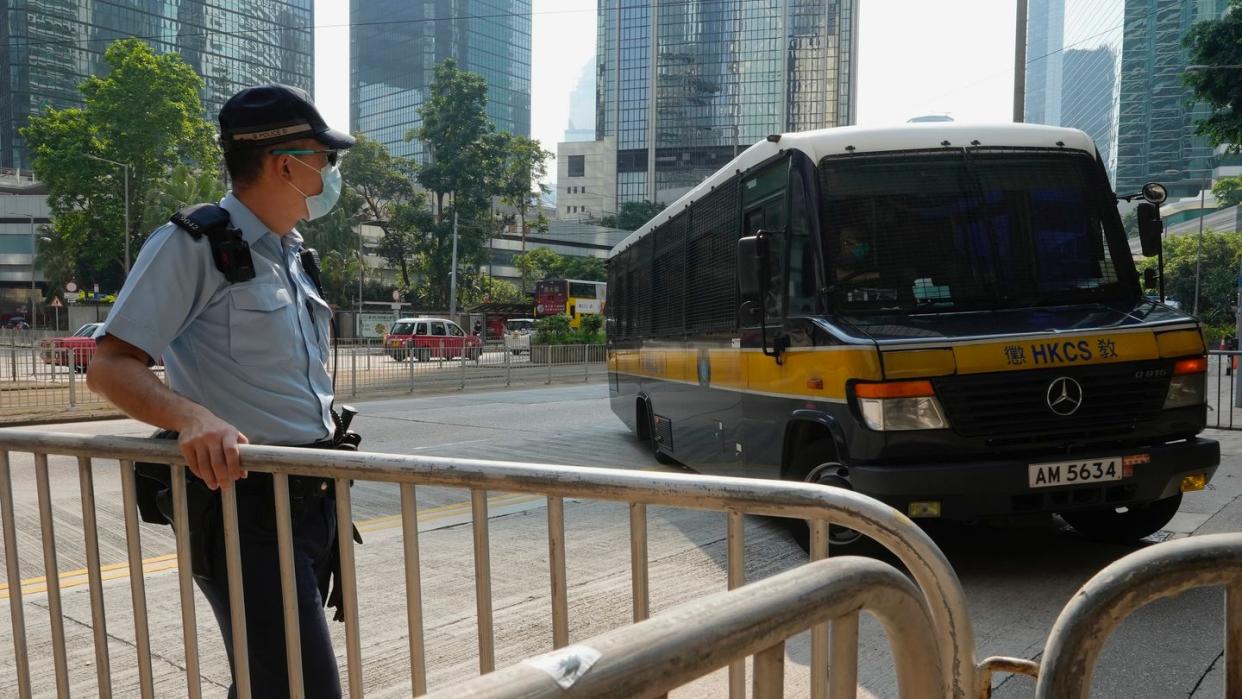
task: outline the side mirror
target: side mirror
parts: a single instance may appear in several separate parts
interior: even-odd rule
[[[1149,203],[1138,204],[1136,215],[1142,252],[1144,256],[1149,257],[1157,256],[1161,253],[1163,226],[1157,207]]]
[[[740,297],[742,304],[751,303],[762,307],[768,284],[768,239],[762,230],[753,235],[740,238],[737,245],[737,271],[739,283]]]
[[[1143,270],[1143,283],[1145,289],[1156,289],[1158,280],[1158,275],[1155,269],[1150,267]]]
[[[1143,185],[1141,192],[1146,201],[1158,207],[1164,203],[1167,199],[1167,189],[1160,183],[1153,182]]]

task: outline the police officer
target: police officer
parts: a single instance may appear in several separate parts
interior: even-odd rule
[[[303,241],[294,224],[327,214],[341,192],[338,155],[355,143],[352,136],[329,128],[304,91],[280,84],[245,89],[229,99],[219,114],[221,144],[233,188],[220,203],[186,210],[149,236],[98,338],[98,350],[90,365],[87,384],[132,417],[176,434],[181,453],[194,477],[189,479],[194,577],[219,622],[231,667],[234,660],[218,491],[236,486],[252,692],[261,697],[286,696],[288,688],[271,476],[244,472],[239,462],[238,444],[286,445],[331,448],[340,437],[332,413],[333,393],[328,368],[330,312],[302,261]],[[308,696],[339,696],[341,684],[323,608],[328,574],[335,562],[337,526],[329,481],[291,477],[294,549],[304,684]],[[170,386],[166,387],[147,367],[162,356]],[[161,510],[169,514],[167,491],[162,491]]]

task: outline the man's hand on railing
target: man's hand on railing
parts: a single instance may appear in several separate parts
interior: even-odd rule
[[[186,422],[185,427],[179,431],[178,444],[190,470],[212,490],[222,487],[226,489],[236,480],[247,477],[247,473],[241,469],[238,445],[249,443],[245,435],[229,424],[203,408],[202,412]]]

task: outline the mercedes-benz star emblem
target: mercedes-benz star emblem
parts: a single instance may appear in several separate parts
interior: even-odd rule
[[[1060,377],[1053,380],[1047,389],[1046,401],[1049,408],[1057,415],[1066,416],[1074,414],[1081,406],[1083,402],[1083,389],[1077,381],[1069,377]]]

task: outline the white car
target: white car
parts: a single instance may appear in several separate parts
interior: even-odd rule
[[[506,321],[505,326],[504,341],[506,350],[510,351],[515,355],[525,352],[530,353],[530,339],[533,329],[535,320],[531,318],[514,318]]]

